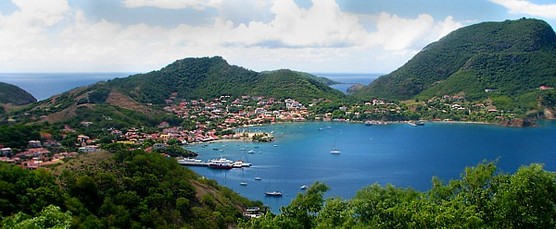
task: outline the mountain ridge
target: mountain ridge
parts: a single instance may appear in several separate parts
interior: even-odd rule
[[[7,83],[1,82],[0,83],[0,104],[24,105],[36,102],[37,100],[35,97],[28,92],[21,88],[15,85]]]
[[[391,73],[380,77],[355,94],[362,98],[380,97],[398,99],[410,99],[416,97],[424,98],[446,94],[454,94],[462,92],[473,99],[483,99],[489,96],[484,90],[491,88],[496,89],[498,94],[516,97],[545,84],[556,85],[556,35],[551,27],[546,22],[535,19],[521,19],[499,22],[485,22],[461,28],[428,45],[405,64]],[[468,90],[471,85],[474,90]],[[464,86],[469,88],[460,88]]]

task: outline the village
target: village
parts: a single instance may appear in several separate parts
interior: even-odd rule
[[[238,132],[236,128],[257,125],[286,122],[323,121],[352,122],[364,122],[368,125],[416,120],[469,122],[490,123],[513,118],[515,114],[498,109],[489,102],[469,102],[463,96],[447,95],[440,97],[434,97],[426,101],[407,101],[403,102],[375,99],[362,103],[348,103],[338,104],[328,100],[314,100],[306,106],[300,102],[290,98],[281,100],[259,96],[241,96],[236,98],[229,96],[222,96],[208,100],[199,99],[193,100],[187,100],[177,99],[178,93],[172,93],[161,110],[175,115],[184,121],[179,125],[171,125],[167,122],[160,122],[154,132],[152,128],[146,131],[141,127],[133,127],[122,129],[109,128],[102,131],[110,135],[112,140],[108,142],[103,142],[96,138],[79,133],[74,129],[66,125],[61,132],[66,134],[73,133],[76,138],[74,142],[74,151],[69,147],[68,151],[53,153],[49,149],[55,148],[59,149],[61,144],[48,135],[41,136],[41,140],[29,140],[27,149],[15,152],[8,146],[0,145],[0,161],[14,163],[29,169],[34,169],[62,162],[64,158],[73,157],[81,153],[90,153],[100,151],[103,143],[120,143],[151,151],[163,152],[169,144],[183,145],[224,140],[253,141],[269,142],[275,139],[270,133],[263,133]],[[90,128],[95,124],[84,119],[80,125]]]

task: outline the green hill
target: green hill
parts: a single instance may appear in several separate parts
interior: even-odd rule
[[[23,105],[35,102],[37,101],[35,97],[34,97],[26,91],[14,85],[6,83],[0,82],[0,104],[6,104]]]
[[[242,95],[263,96],[280,98],[291,97],[298,99],[327,98],[338,98],[343,97],[342,93],[331,89],[311,75],[294,71],[282,70],[260,73],[236,66],[230,65],[221,57],[188,58],[177,61],[159,70],[110,81],[109,85],[125,93],[135,100],[144,103],[160,104],[174,92],[178,93],[177,98],[191,99],[206,98],[212,98],[224,95],[238,96]]]
[[[341,92],[333,89],[321,82],[318,77],[305,73],[286,70],[267,71],[260,73],[236,66],[230,65],[221,57],[189,58],[178,60],[159,70],[98,83],[69,91],[40,102],[29,110],[22,110],[19,117],[19,121],[28,121],[39,120],[54,123],[64,122],[77,126],[83,121],[92,122],[99,126],[121,127],[126,126],[153,126],[163,121],[171,123],[178,123],[182,121],[169,114],[163,112],[161,107],[166,105],[166,100],[173,96],[177,102],[181,99],[212,99],[223,95],[238,96],[246,95],[272,97],[278,99],[292,98],[305,103],[317,98],[332,99],[340,99],[346,97]],[[30,115],[23,116],[23,111]]]
[[[359,91],[356,95],[363,98],[378,97],[399,99],[422,98],[429,98],[433,96],[460,94],[470,99],[483,99],[493,95],[484,91],[492,88],[495,96],[505,96],[515,99],[538,90],[540,85],[556,86],[556,35],[551,27],[544,21],[533,19],[520,19],[513,21],[509,20],[501,22],[485,22],[458,29],[436,42],[432,43],[427,46],[404,65],[390,74],[383,76],[374,81],[368,86]]]

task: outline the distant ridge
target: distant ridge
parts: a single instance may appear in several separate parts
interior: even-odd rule
[[[556,86],[556,35],[551,27],[544,21],[533,19],[520,19],[500,22],[484,22],[459,29],[449,34],[438,41],[427,46],[404,65],[393,72],[379,78],[357,92],[356,95],[364,98],[379,97],[396,99],[425,98],[447,94],[460,94],[472,99],[480,99],[489,97],[488,88],[497,95],[502,95],[516,98],[538,88],[543,85]]]
[[[27,113],[51,123],[64,122],[73,122],[77,126],[82,119],[97,123],[105,123],[130,124],[136,126],[146,125],[151,126],[159,123],[160,119],[168,114],[162,112],[162,107],[166,105],[169,97],[176,101],[198,99],[213,99],[223,95],[236,96],[261,96],[279,99],[291,98],[305,103],[315,99],[343,99],[345,95],[323,83],[322,79],[310,74],[283,69],[273,71],[257,72],[229,64],[221,57],[188,58],[178,60],[158,70],[142,74],[138,74],[123,78],[118,78],[74,89],[42,101]]]
[[[37,99],[31,95],[31,94],[17,86],[11,84],[0,82],[0,104],[26,105],[27,104],[33,103],[37,101]]]

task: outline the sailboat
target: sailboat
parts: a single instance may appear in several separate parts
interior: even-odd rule
[[[335,142],[334,144],[331,150],[330,149],[330,154],[339,154],[342,152],[337,148],[336,148],[335,144],[336,146]]]

